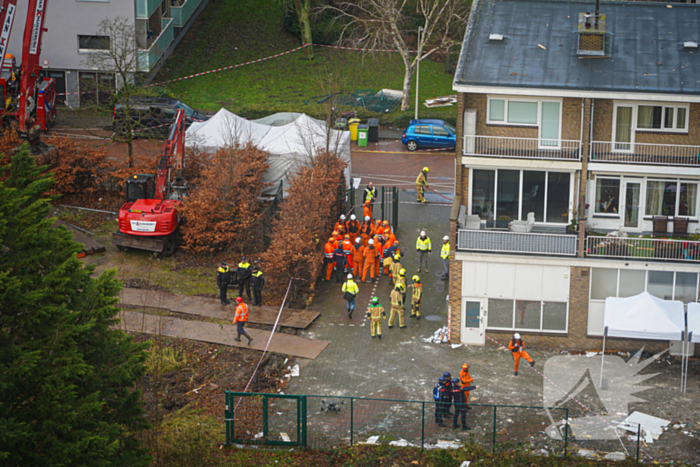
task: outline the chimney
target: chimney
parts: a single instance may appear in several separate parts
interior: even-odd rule
[[[592,14],[589,12],[579,13],[578,24],[578,55],[585,56],[605,56],[606,45],[606,15],[600,15],[598,9],[598,4],[596,4],[596,12]]]

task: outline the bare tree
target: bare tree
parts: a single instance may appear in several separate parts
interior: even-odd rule
[[[409,110],[409,99],[412,77],[419,60],[423,60],[439,51],[448,52],[451,47],[458,43],[468,17],[469,2],[461,0],[355,0],[353,1],[341,1],[333,5],[326,5],[319,9],[336,12],[337,19],[348,20],[343,28],[339,42],[368,49],[395,49],[401,54],[405,69],[401,110]],[[418,32],[407,27],[414,28],[416,15],[422,31],[417,46],[418,53],[412,57],[412,53],[407,42],[407,37]],[[415,14],[411,11],[415,6]]]
[[[312,33],[311,28],[310,18],[313,0],[279,0],[285,10],[294,12],[297,18],[299,24],[302,42],[309,45],[303,49],[303,57],[308,60],[312,60],[314,58]]]
[[[128,17],[104,18],[99,24],[97,36],[101,40],[97,48],[84,61],[86,67],[114,76],[114,81],[101,82],[98,78],[95,91],[104,94],[109,94],[113,101],[120,105],[123,116],[120,120],[111,139],[116,142],[126,143],[128,150],[127,164],[130,169],[134,164],[134,152],[133,148],[135,132],[142,117],[134,108],[134,98],[153,94],[149,90],[138,84],[139,62],[139,53],[137,49],[135,24]]]

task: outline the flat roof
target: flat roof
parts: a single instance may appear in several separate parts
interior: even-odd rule
[[[454,89],[469,87],[537,88],[577,91],[672,94],[700,94],[700,49],[685,49],[683,43],[689,41],[698,42],[700,38],[700,5],[630,2],[600,2],[600,15],[606,15],[606,57],[583,57],[578,54],[578,13],[595,11],[595,2],[548,0],[475,0],[454,79]],[[503,40],[489,40],[489,34],[503,34]]]

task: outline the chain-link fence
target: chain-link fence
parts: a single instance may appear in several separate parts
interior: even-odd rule
[[[461,414],[455,419],[455,408],[430,401],[416,401],[347,397],[332,397],[307,395],[251,394],[226,391],[226,443],[278,445],[293,445],[323,448],[346,445],[385,443],[400,446],[412,446],[424,448],[443,448],[458,447],[465,443],[475,443],[492,447],[493,451],[522,447],[549,455],[566,456],[569,445],[568,409],[480,404],[470,404],[464,418],[464,430]]]

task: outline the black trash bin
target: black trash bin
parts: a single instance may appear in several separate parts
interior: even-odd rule
[[[370,118],[372,119],[368,119],[368,127],[369,125],[368,134],[368,142],[379,142],[379,119],[375,118]]]

